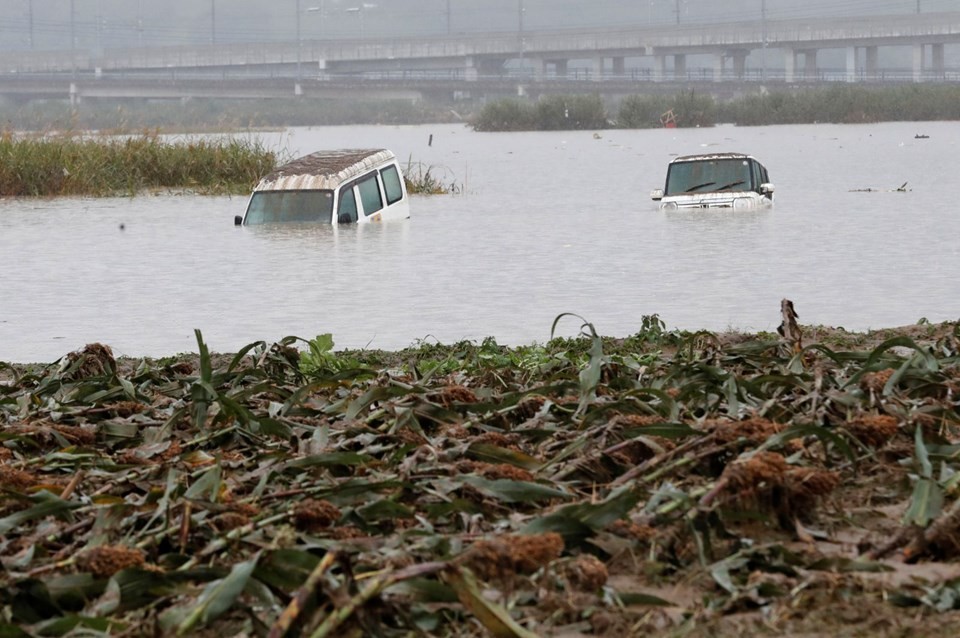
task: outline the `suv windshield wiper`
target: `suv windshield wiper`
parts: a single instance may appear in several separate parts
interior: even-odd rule
[[[713,185],[716,182],[708,182],[700,184],[699,184],[686,189],[685,193],[689,193],[701,188]]]
[[[745,180],[739,180],[724,185],[716,189],[718,191],[722,191],[735,186],[745,183]]]

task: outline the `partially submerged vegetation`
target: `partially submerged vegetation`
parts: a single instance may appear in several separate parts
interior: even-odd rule
[[[215,140],[203,139],[169,142],[154,133],[127,137],[86,137],[72,134],[33,136],[17,136],[8,132],[0,136],[0,197],[19,196],[98,196],[124,194],[131,195],[145,189],[188,189],[206,193],[246,193],[277,164],[277,154],[265,148],[257,141],[228,138]]]
[[[0,367],[0,632],[4,635],[173,635],[206,629],[207,635],[352,636],[714,635],[772,633],[888,636],[956,632],[960,625],[960,519],[958,441],[960,377],[960,324],[928,325],[865,335],[805,327],[807,346],[794,325],[777,336],[670,331],[652,315],[627,339],[602,338],[584,321],[581,337],[510,349],[494,343],[423,344],[400,352],[334,351],[332,337],[252,344],[233,356],[212,356],[198,332],[198,354],[153,361],[116,361],[107,347],[94,343],[50,365]]]
[[[707,127],[722,122],[745,126],[810,123],[863,123],[887,121],[915,121],[960,120],[960,87],[949,85],[915,85],[879,88],[844,84],[840,86],[755,93],[724,102],[706,93],[682,91],[674,95],[636,95],[625,98],[609,113],[596,96],[550,96],[536,102],[527,102],[512,98],[486,104],[473,121],[474,129],[481,131],[500,131],[596,128],[653,128],[662,126],[662,116],[670,112],[677,127]],[[576,105],[587,99],[593,106],[589,118],[569,115],[577,110],[575,106],[567,111],[568,117],[557,118],[555,104]]]
[[[131,100],[116,102],[91,100],[72,107],[68,102],[43,101],[20,105],[0,103],[0,118],[7,127],[19,130],[45,131],[50,130],[95,130],[118,134],[129,134],[148,129],[156,129],[180,133],[217,132],[280,127],[356,124],[412,124],[457,121],[458,115],[445,106],[407,100],[291,99],[287,100],[191,99],[186,101],[163,101]]]
[[[454,180],[446,181],[435,174],[435,170],[442,170],[447,173],[446,169],[439,169],[435,166],[425,166],[420,162],[415,162],[410,158],[404,171],[405,186],[409,194],[432,195],[453,194],[462,192],[463,186]]]

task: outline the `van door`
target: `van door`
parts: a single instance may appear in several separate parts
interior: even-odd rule
[[[358,212],[356,194],[353,185],[341,186],[340,192],[337,218],[337,222],[341,224],[354,223],[358,222]]]
[[[363,213],[367,217],[373,216],[371,221],[378,221],[380,217],[377,213],[383,208],[383,202],[377,172],[373,172],[356,181],[357,189]]]

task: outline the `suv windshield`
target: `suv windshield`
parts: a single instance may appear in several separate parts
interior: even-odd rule
[[[665,192],[665,196],[722,191],[748,191],[753,190],[749,159],[712,159],[673,163],[669,167]]]
[[[259,191],[254,193],[249,204],[245,218],[245,224],[254,224],[296,222],[310,222],[331,223],[332,213],[333,190],[305,190],[297,191],[285,190],[283,191]]]

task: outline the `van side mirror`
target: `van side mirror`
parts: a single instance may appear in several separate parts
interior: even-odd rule
[[[766,195],[771,195],[775,190],[775,186],[771,183],[764,183],[760,185],[760,193]]]
[[[654,201],[661,201],[664,195],[664,191],[661,189],[658,189],[651,191],[651,199]]]
[[[235,215],[234,222],[235,226],[241,226],[243,222],[243,217],[239,215]]]

